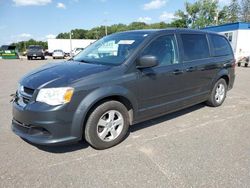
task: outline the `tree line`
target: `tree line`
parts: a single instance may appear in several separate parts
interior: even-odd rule
[[[27,50],[25,49],[27,49],[29,45],[39,45],[43,47],[43,49],[48,49],[48,45],[47,41],[37,41],[33,39],[31,39],[27,41],[22,41],[10,44],[16,46],[16,48],[17,48],[19,52],[23,52]]]
[[[193,3],[185,2],[184,10],[177,10],[175,13],[175,18],[172,22],[168,23],[162,22],[149,24],[142,22],[133,22],[127,25],[125,24],[115,24],[107,27],[108,34],[112,34],[112,33],[130,30],[145,29],[159,29],[175,27],[176,28],[193,28],[197,29],[202,28],[213,25],[218,25],[228,23],[232,23],[240,21],[246,22],[250,22],[250,0],[231,0],[229,4],[222,7],[219,4],[219,0],[198,0]],[[95,27],[89,30],[83,29],[75,29],[71,30],[72,35],[72,39],[97,39],[101,38],[106,35],[105,30],[105,26],[103,25],[101,26]],[[28,41],[23,41],[13,44],[18,47],[19,51],[23,51],[28,45],[34,45],[36,44],[41,45],[45,48],[47,48],[47,42],[37,41],[32,39]],[[70,32],[65,32],[57,35],[56,39],[70,39]]]
[[[116,24],[109,26],[107,26],[108,34],[111,34],[117,32],[129,30],[144,29],[160,29],[170,27],[193,28],[197,29],[202,28],[213,25],[218,25],[228,23],[232,23],[240,21],[246,22],[250,22],[250,0],[231,0],[229,4],[222,7],[219,6],[219,0],[198,0],[193,3],[185,2],[185,10],[177,10],[175,13],[175,19],[170,23],[161,22],[159,23],[147,24],[143,22],[134,22],[128,25],[122,24]],[[98,39],[105,36],[105,26],[98,26],[100,27],[95,27],[89,30],[79,29],[75,29],[71,31],[73,39]],[[68,32],[57,34],[57,39],[68,39],[70,33]]]

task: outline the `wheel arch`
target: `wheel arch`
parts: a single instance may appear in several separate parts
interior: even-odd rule
[[[93,104],[92,105],[89,109],[85,116],[85,118],[83,124],[85,125],[87,120],[89,116],[93,111],[96,107],[104,103],[104,102],[111,101],[117,101],[121,103],[127,108],[129,116],[129,121],[131,125],[133,121],[133,116],[134,110],[133,106],[130,100],[127,98],[121,95],[111,95],[109,96],[108,96],[98,100],[98,101]]]
[[[218,80],[222,78],[223,79],[226,81],[228,87],[229,85],[230,79],[229,75],[229,71],[227,69],[223,69],[218,72],[216,77],[214,78],[210,88],[210,91],[213,89],[214,85]]]
[[[129,116],[129,121],[131,125],[134,119],[134,115],[138,109],[137,105],[137,101],[134,95],[127,89],[123,87],[119,86],[115,86],[113,87],[107,87],[99,88],[95,90],[90,93],[85,97],[83,99],[79,105],[75,113],[72,124],[73,124],[72,129],[72,134],[80,136],[79,133],[82,136],[83,131],[85,127],[86,122],[88,118],[91,113],[96,107],[104,102],[112,100],[118,101],[122,103],[128,110]]]
[[[226,81],[227,87],[229,84],[229,76],[227,75],[222,75],[217,81],[222,78],[223,79]]]

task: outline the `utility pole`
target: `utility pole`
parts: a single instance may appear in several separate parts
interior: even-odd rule
[[[105,28],[105,35],[107,36],[108,35],[107,24],[107,19],[104,20]]]
[[[70,30],[70,57],[72,57],[72,32]]]
[[[105,25],[105,33],[107,37],[107,25]]]

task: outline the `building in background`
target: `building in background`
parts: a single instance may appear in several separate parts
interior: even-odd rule
[[[233,23],[216,26],[212,26],[204,28],[203,30],[206,30],[216,32],[225,35],[228,39],[231,44],[232,47],[235,55],[235,58],[238,59],[242,57],[242,56],[247,57],[249,57],[250,55],[250,23],[236,22],[238,23]]]
[[[59,49],[66,53],[70,53],[71,44],[70,43],[70,39],[48,39],[48,52],[51,53],[55,50],[59,50]],[[87,39],[72,39],[72,50],[76,48],[85,48],[92,43],[96,41],[97,40]]]

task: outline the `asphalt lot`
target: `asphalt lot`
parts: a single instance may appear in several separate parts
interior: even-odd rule
[[[0,183],[0,187],[116,187],[242,187],[250,187],[250,88],[250,68],[236,67],[237,76],[233,90],[229,92],[224,105],[218,108],[208,107],[202,104],[146,122],[131,127],[129,137],[119,145],[107,150],[99,151],[93,149],[89,146],[84,141],[74,145],[55,147],[40,147],[29,144],[12,133],[10,129],[11,119],[11,107],[9,95],[15,92],[18,79],[29,71],[51,61],[34,60],[30,61],[24,60],[0,60]]]

